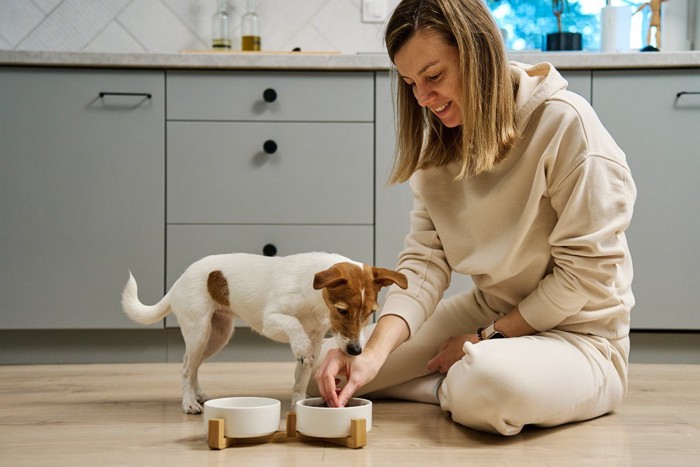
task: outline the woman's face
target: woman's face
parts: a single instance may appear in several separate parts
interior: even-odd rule
[[[462,124],[460,75],[458,51],[456,47],[445,42],[438,34],[419,30],[397,51],[394,57],[394,62],[399,74],[407,84],[411,87],[419,105],[427,108],[438,117],[445,126],[452,128]]]

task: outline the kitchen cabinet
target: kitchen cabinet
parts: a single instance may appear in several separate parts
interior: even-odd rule
[[[409,213],[412,207],[412,196],[408,183],[397,185],[386,185],[392,169],[395,147],[395,126],[392,90],[394,76],[387,72],[377,72],[376,84],[376,164],[375,201],[376,217],[375,221],[376,243],[376,264],[393,268],[403,247],[403,240],[409,230]],[[591,90],[591,71],[572,71],[561,73],[569,82],[569,89],[590,100]],[[446,297],[469,290],[473,286],[470,277],[453,272],[450,286],[445,293]]]
[[[0,67],[0,330],[29,351],[46,346],[31,330],[69,330],[71,350],[51,349],[67,359],[89,348],[111,356],[131,346],[141,352],[142,338],[121,311],[119,296],[130,269],[138,280],[140,299],[154,304],[190,263],[206,255],[236,251],[285,255],[303,251],[328,250],[383,267],[395,267],[407,228],[412,195],[406,185],[386,186],[394,154],[394,117],[389,71],[165,70]],[[692,298],[694,272],[700,267],[693,246],[700,233],[696,204],[700,115],[700,96],[695,94],[700,78],[699,69],[611,71],[570,70],[563,73],[571,89],[588,99],[628,157],[639,192],[633,222],[627,234],[635,265],[634,291],[638,302],[632,314],[632,328],[642,330],[699,330],[700,322]],[[469,289],[469,278],[456,274],[447,295]],[[97,343],[89,329],[101,329],[110,338]],[[55,333],[50,342],[63,342],[67,334]],[[172,315],[165,324],[176,325]],[[162,330],[162,322],[150,327]]]
[[[666,70],[594,71],[592,93],[594,107],[602,121],[626,154],[638,191],[632,223],[627,233],[634,264],[633,289],[637,302],[632,312],[631,325],[633,329],[676,330],[700,330],[700,315],[697,311],[697,273],[700,268],[700,257],[697,252],[697,242],[700,237],[700,186],[697,181],[700,170],[700,69],[688,70]]]
[[[132,270],[139,281],[139,294],[145,302],[155,302],[162,296],[164,276],[164,75],[156,71],[90,70],[0,67],[0,265],[0,329],[115,329],[141,326],[130,322],[121,311],[120,292]]]
[[[370,72],[329,72],[173,71],[167,73],[167,154],[167,224],[166,283],[168,288],[190,263],[208,254],[241,252],[284,256],[307,251],[331,251],[370,264],[374,263],[374,208],[373,204],[374,142],[374,74]],[[167,326],[176,325],[175,317],[166,318]]]

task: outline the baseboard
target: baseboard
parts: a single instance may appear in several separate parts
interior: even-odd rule
[[[633,331],[630,336],[631,345],[630,356],[630,363],[665,363],[688,364],[700,364],[700,333],[696,332],[653,332]]]
[[[182,360],[185,346],[179,328],[162,329],[120,330],[0,330],[0,364],[49,364],[72,363],[127,363],[178,362]],[[683,363],[700,364],[700,333],[632,332],[631,337],[631,349],[630,362],[635,363]],[[255,333],[249,328],[237,328],[231,342],[210,361],[293,361],[294,358],[288,345],[271,341]]]
[[[8,330],[0,331],[0,364],[50,364],[73,363],[131,363],[178,362],[182,360],[185,346],[179,328],[163,329],[123,330]],[[229,344],[210,361],[293,361],[293,356],[288,345],[274,342],[256,334],[248,328],[238,328]]]

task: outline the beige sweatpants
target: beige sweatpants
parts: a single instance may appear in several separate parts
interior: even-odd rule
[[[599,337],[552,330],[530,336],[484,341],[477,344],[465,343],[465,356],[451,367],[439,389],[439,401],[442,409],[450,413],[455,422],[478,430],[511,435],[519,433],[525,425],[552,426],[593,418],[609,412],[619,405],[627,391],[627,364],[630,340],[626,338],[613,342]],[[357,396],[377,394],[392,395],[392,390],[398,397],[426,401],[419,393],[426,389],[427,361],[434,357],[445,340],[450,336],[469,333],[497,318],[498,314],[488,308],[479,293],[469,292],[442,301],[434,313],[413,337],[392,352],[376,378],[358,391]],[[331,338],[325,342],[319,362],[325,357],[325,352],[334,345]],[[313,381],[308,392],[318,394],[318,389]],[[438,374],[434,376],[435,385],[439,380]],[[404,396],[416,393],[416,397]]]

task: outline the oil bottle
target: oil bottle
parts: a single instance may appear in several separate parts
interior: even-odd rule
[[[215,49],[231,49],[230,24],[230,18],[227,7],[227,0],[218,0],[217,5],[217,10],[212,19],[212,47]]]
[[[255,8],[254,0],[247,0],[247,12],[242,16],[241,31],[241,35],[242,39],[241,50],[246,51],[261,51],[261,40],[259,30],[259,20]]]

